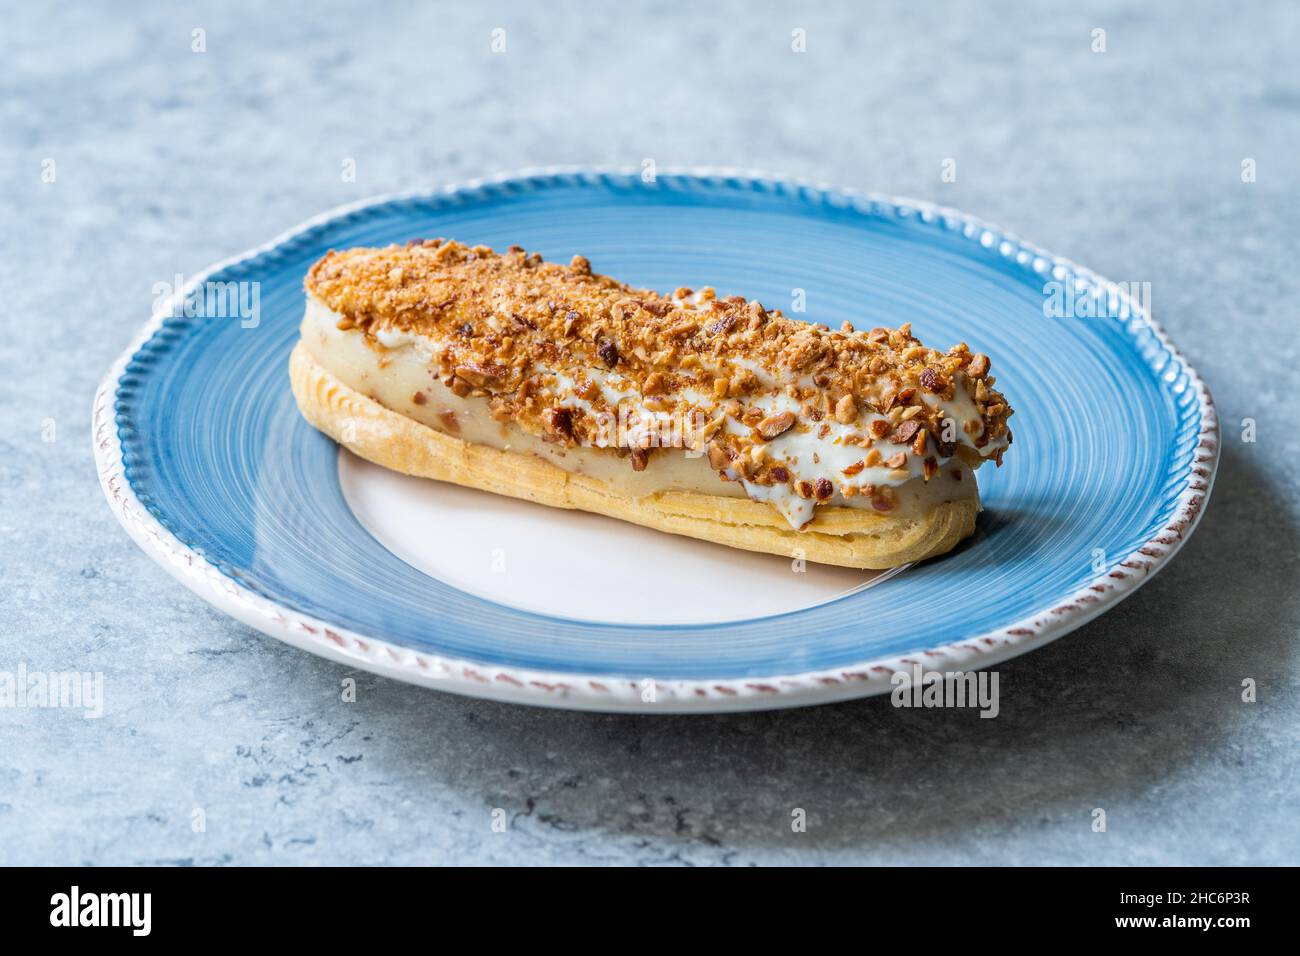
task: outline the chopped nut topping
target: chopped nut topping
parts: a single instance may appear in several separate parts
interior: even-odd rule
[[[488,388],[500,385],[505,379],[506,370],[500,366],[492,365],[482,365],[475,363],[469,363],[455,367],[455,375],[478,388]]]
[[[928,367],[922,371],[920,378],[920,382],[923,388],[931,392],[941,392],[946,388],[947,384],[946,379],[932,368]]]
[[[760,434],[764,439],[771,441],[792,427],[795,421],[795,417],[792,413],[787,411],[764,419],[758,423],[757,427]]]
[[[699,323],[689,319],[685,319],[665,330],[663,334],[670,339],[678,339],[692,334],[697,331],[699,327]]]
[[[842,424],[851,424],[857,419],[858,413],[858,409],[852,395],[845,395],[836,403],[835,410],[835,419]]]
[[[547,410],[544,414],[547,436],[553,440],[572,440],[574,436],[572,416],[574,410],[567,408],[554,408]]]
[[[888,436],[887,440],[892,443],[897,444],[909,444],[921,427],[920,423],[914,419],[908,421],[902,422]]]
[[[942,354],[914,339],[910,325],[861,331],[808,324],[735,294],[719,299],[712,289],[678,289],[671,297],[637,289],[592,271],[590,261],[578,254],[565,266],[515,247],[503,254],[436,238],[386,247],[331,252],[314,264],[305,281],[307,291],[339,316],[338,329],[359,335],[376,348],[380,331],[409,332],[432,341],[432,374],[456,395],[487,398],[493,418],[549,440],[594,447],[598,416],[627,401],[658,414],[702,413],[710,428],[692,447],[707,441],[710,466],[762,482],[791,482],[803,497],[821,499],[809,478],[841,482],[817,464],[833,460],[814,450],[791,462],[750,448],[795,429],[808,439],[864,448],[862,468],[878,467],[882,455],[871,443],[885,439],[907,448],[884,461],[896,481],[910,480],[907,455],[937,451],[940,464],[956,453],[956,442],[942,440],[942,421],[972,403],[979,416],[963,423],[957,439],[997,461],[1011,438],[1006,420],[1013,414],[991,377],[988,357],[961,344]],[[788,396],[801,412],[772,411],[776,395]],[[887,495],[858,486],[857,495],[892,507]],[[723,427],[728,420],[757,429],[757,433]],[[633,468],[645,466],[646,457],[633,457]],[[871,420],[854,427],[865,410]]]

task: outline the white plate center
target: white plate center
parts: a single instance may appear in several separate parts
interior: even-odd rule
[[[783,557],[753,553],[650,530],[594,514],[563,510],[392,472],[340,449],[339,476],[345,500],[363,526],[392,553],[424,573],[461,590],[501,604],[548,615],[606,623],[656,625],[730,622],[796,611],[837,598],[897,573],[861,571],[793,561]]]

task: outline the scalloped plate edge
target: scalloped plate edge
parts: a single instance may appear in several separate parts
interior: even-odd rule
[[[1219,458],[1217,414],[1208,388],[1157,323],[1135,302],[1128,303],[1181,369],[1199,404],[1200,423],[1188,476],[1168,523],[1121,562],[1090,580],[1064,601],[994,631],[911,655],[862,661],[851,666],[779,676],[720,680],[678,680],[593,676],[490,665],[414,651],[287,609],[241,586],[173,536],[144,507],[126,481],[114,408],[117,387],[129,361],[162,325],[170,311],[213,274],[282,246],[310,229],[364,209],[403,199],[456,195],[533,178],[639,176],[640,168],[568,167],[530,168],[435,189],[389,194],[337,207],[303,222],[262,245],[205,269],[157,310],[107,372],[95,396],[92,412],[92,443],[101,487],[116,517],[140,548],[184,585],[212,605],[262,633],[322,657],[394,679],[474,697],[566,709],[613,712],[670,713],[745,711],[824,704],[891,691],[893,675],[919,664],[934,671],[985,668],[1040,647],[1085,624],[1136,590],[1172,559],[1196,527],[1212,489]],[[993,241],[1126,299],[1124,289],[1069,260],[1056,256],[978,218],[938,204],[837,187],[807,180],[722,167],[663,169],[660,176],[746,181],[754,185],[806,192],[833,203],[882,205],[929,220],[940,217],[960,223],[967,235],[991,236]],[[644,699],[653,681],[653,703]]]

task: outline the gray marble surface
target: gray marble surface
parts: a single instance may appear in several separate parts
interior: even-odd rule
[[[1300,77],[1293,51],[1300,15],[1296,4],[905,4],[825,4],[816,13],[776,4],[541,5],[320,5],[301,18],[267,4],[5,5],[0,43],[0,528],[0,668],[103,671],[106,712],[96,721],[67,710],[0,709],[0,863],[402,863],[730,865],[789,863],[1300,863],[1297,532],[1296,429]],[[101,498],[90,453],[88,410],[100,375],[149,314],[153,284],[243,250],[324,209],[364,196],[545,163],[637,164],[649,156],[662,166],[704,163],[762,168],[952,203],[1118,279],[1152,282],[1154,311],[1213,388],[1226,429],[1220,480],[1200,530],[1169,568],[1128,602],[1066,639],[1002,667],[1002,716],[895,710],[882,700],[759,715],[692,718],[583,715],[476,702],[358,674],[358,701],[340,702],[341,667],[288,648],[224,617],[174,582],[127,539]],[[807,810],[807,833],[791,833],[792,809]],[[940,181],[943,159],[957,159],[958,182]],[[489,51],[493,28],[506,29],[506,53]],[[1091,832],[1095,807],[1108,811],[1107,833]],[[790,51],[793,29],[806,30],[807,53]],[[1246,677],[1258,682],[1258,702],[1240,700]],[[343,159],[356,159],[356,183],[341,182]],[[1240,440],[1244,418],[1257,422],[1257,442]],[[206,30],[206,53],[191,52],[195,28]],[[1106,30],[1106,53],[1091,52],[1095,28]],[[506,812],[506,832],[492,831],[493,809]],[[1245,158],[1255,160],[1256,182],[1241,181]]]

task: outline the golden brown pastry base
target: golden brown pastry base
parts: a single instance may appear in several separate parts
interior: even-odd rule
[[[565,470],[538,457],[467,442],[439,432],[391,410],[353,390],[322,367],[300,341],[290,357],[291,386],[301,412],[311,424],[358,455],[391,470],[558,507],[598,513],[654,529],[747,550],[801,558],[814,562],[863,569],[884,569],[945,553],[973,532],[979,505],[977,496],[941,504],[922,519],[910,520],[856,508],[819,508],[815,518],[803,531],[794,531],[773,507],[747,499],[675,491],[634,499],[616,494],[605,482]]]

